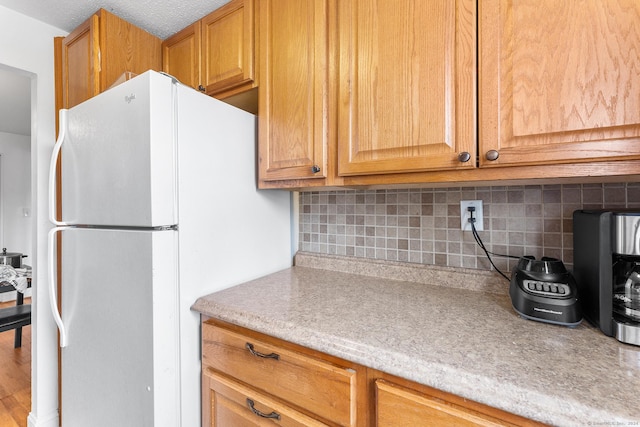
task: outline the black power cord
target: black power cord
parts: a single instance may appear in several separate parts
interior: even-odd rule
[[[511,279],[500,270],[494,263],[490,255],[495,255],[493,256],[512,258],[519,259],[520,257],[508,255],[498,254],[492,252],[488,250],[482,241],[477,231],[475,226],[476,218],[474,218],[473,214],[475,211],[475,206],[468,206],[467,209],[470,214],[468,221],[471,225],[473,235],[476,242],[484,252],[488,259],[491,264],[496,271],[508,281],[511,282]]]

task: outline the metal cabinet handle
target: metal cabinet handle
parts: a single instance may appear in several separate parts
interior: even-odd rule
[[[486,159],[490,161],[494,161],[498,159],[499,155],[499,152],[496,150],[488,150],[485,155]]]
[[[206,90],[206,89],[203,85],[199,85],[197,89],[202,92],[205,92]]]
[[[280,420],[281,415],[274,411],[269,414],[266,414],[258,410],[254,407],[254,401],[247,397],[246,402],[250,410],[255,414],[259,416],[264,418],[268,418]]]
[[[314,174],[320,172],[320,170],[321,170],[319,166],[315,165],[313,165],[311,169]]]
[[[269,358],[277,360],[279,360],[279,355],[275,353],[267,354],[265,354],[255,351],[252,343],[247,342],[245,346],[249,352],[253,355],[257,357],[265,358]]]
[[[471,156],[469,152],[461,152],[458,156],[458,160],[463,163],[468,162],[471,158]]]

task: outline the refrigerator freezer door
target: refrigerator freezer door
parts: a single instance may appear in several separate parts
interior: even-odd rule
[[[67,329],[68,345],[61,350],[62,419],[65,427],[126,427],[176,427],[180,420],[177,260],[176,249],[177,231],[131,231],[72,228],[62,231],[62,319]]]
[[[68,123],[62,148],[62,221],[71,224],[84,224],[106,226],[156,227],[176,224],[176,167],[174,85],[169,77],[157,73],[147,72],[82,103],[67,112]]]

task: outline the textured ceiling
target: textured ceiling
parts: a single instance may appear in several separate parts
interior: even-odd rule
[[[70,32],[100,8],[102,8],[163,39],[168,37],[212,11],[229,2],[229,0],[0,0],[1,5],[66,31]]]
[[[231,0],[0,0],[0,5],[58,28],[66,32],[70,32],[100,8],[102,8],[163,39],[168,37]],[[0,65],[0,132],[5,132],[30,136],[30,78]]]

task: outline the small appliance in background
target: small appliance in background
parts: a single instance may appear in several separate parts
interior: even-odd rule
[[[574,273],[581,295],[585,317],[607,335],[629,344],[640,345],[640,211],[576,210],[573,215],[574,255]]]
[[[578,294],[575,281],[571,273],[567,271],[562,261],[554,258],[544,257],[538,261],[532,256],[523,256],[519,261],[517,265],[513,270],[510,285],[510,294],[513,307],[518,314],[527,319],[564,326],[575,327],[582,321],[582,314],[578,299]]]
[[[23,264],[22,263],[22,259],[28,256],[17,252],[7,252],[7,248],[3,248],[0,257],[0,265],[8,265],[14,268],[22,268]]]

